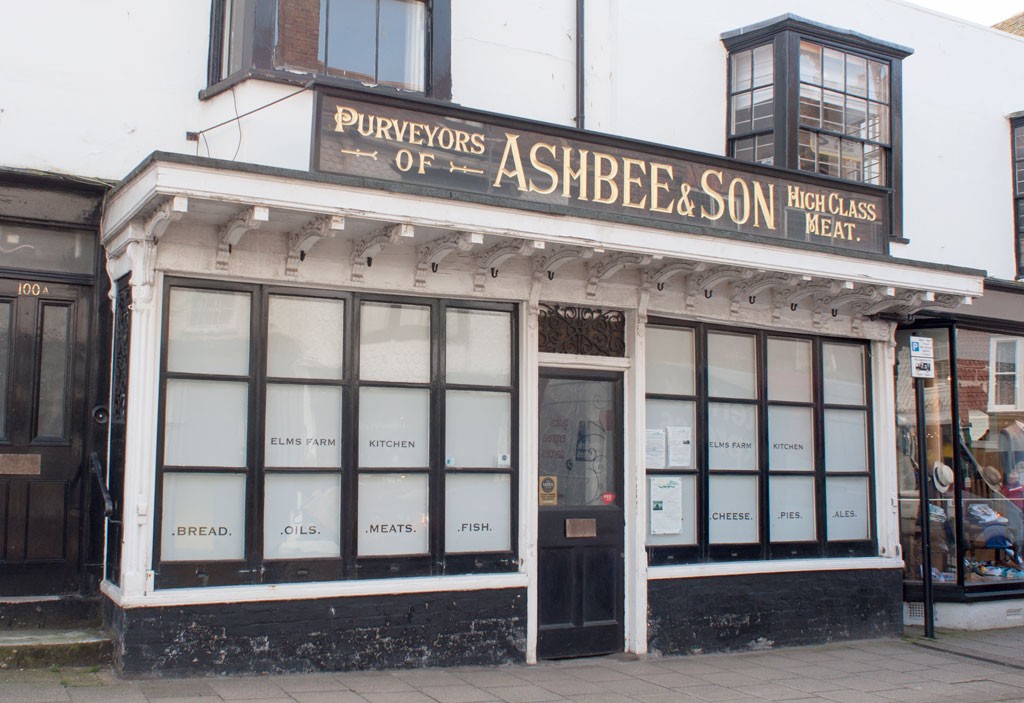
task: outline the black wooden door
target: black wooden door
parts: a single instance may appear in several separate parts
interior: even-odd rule
[[[36,595],[75,592],[79,585],[83,491],[86,478],[84,451],[87,382],[86,369],[90,288],[63,284],[0,279],[0,595]]]
[[[538,657],[559,658],[623,651],[624,575],[624,538],[622,448],[622,383],[620,374],[575,373],[541,371],[539,388],[539,593]]]

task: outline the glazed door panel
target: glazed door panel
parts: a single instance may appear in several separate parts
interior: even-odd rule
[[[582,374],[542,372],[539,387],[539,567],[539,614],[538,657],[547,658],[583,656],[623,651],[624,579],[624,518],[622,504],[622,381],[618,374]]]
[[[43,282],[0,280],[0,527],[0,595],[34,595],[72,592],[78,588],[83,486],[86,476],[83,452],[85,425],[87,335],[89,331],[89,288]]]

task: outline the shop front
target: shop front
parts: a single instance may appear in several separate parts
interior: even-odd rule
[[[826,181],[807,175],[452,108],[336,92],[319,95],[311,171],[289,171],[157,152],[144,162],[109,196],[101,228],[115,304],[110,476],[123,490],[122,534],[108,529],[107,610],[123,671],[273,671],[509,662],[626,651],[671,653],[897,634],[901,627],[902,578],[893,378],[895,324],[879,315],[961,306],[982,293],[982,273],[890,258],[885,198],[877,187]]]
[[[928,492],[928,551],[937,626],[970,629],[1014,626],[1020,622],[1024,592],[1024,564],[1020,552],[1024,538],[1024,519],[1021,481],[1024,469],[1024,415],[1021,372],[1024,349],[1024,317],[1020,316],[1022,289],[1018,284],[987,281],[985,295],[971,314],[929,315],[898,331],[897,388],[898,458],[902,542],[905,556],[905,587],[909,621],[921,621],[925,583],[920,476],[924,476]],[[929,339],[934,350],[934,378],[923,379],[923,394],[917,395],[912,379],[911,339]],[[917,442],[925,442],[926,465],[921,472]],[[925,425],[918,428],[917,404],[923,405]]]

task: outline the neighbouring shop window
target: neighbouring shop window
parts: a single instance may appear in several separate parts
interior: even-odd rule
[[[217,0],[214,4],[211,33],[210,66],[210,84],[259,71],[262,78],[273,78],[273,72],[280,70],[283,74],[303,71],[316,74],[321,80],[339,79],[365,86],[381,86],[423,93],[435,98],[450,98],[450,0]]]
[[[1020,390],[1021,347],[1024,336],[951,326],[902,330],[897,335],[897,448],[901,530],[906,580],[912,584],[922,581],[922,524],[928,524],[932,579],[944,589],[956,587],[993,590],[1016,589],[1024,576],[1024,562],[1019,554],[1024,546],[1024,407]],[[911,372],[910,340],[910,336],[930,338],[933,342],[935,378],[922,380],[924,393],[918,398]],[[921,481],[928,483],[929,503],[926,512],[920,509]],[[925,427],[917,428],[915,401],[924,405]],[[918,442],[925,443],[926,463],[921,468],[918,459]]]
[[[728,154],[736,159],[769,164],[888,189],[894,236],[898,236],[902,225],[900,190],[902,178],[901,129],[901,60],[912,53],[910,49],[852,34],[848,31],[790,17],[769,24],[726,33],[722,38],[729,52],[728,71]]]
[[[1011,121],[1013,165],[1015,219],[1017,278],[1024,279],[1024,116],[1019,115]]]
[[[296,581],[507,570],[514,568],[516,377],[514,359],[514,309],[507,305],[482,306],[451,301],[407,300],[251,286],[226,286],[183,280],[169,283],[165,299],[166,321],[161,424],[157,585],[162,587]]]
[[[675,325],[665,322],[648,326],[646,350],[646,463],[648,487],[648,545],[652,563],[872,554],[874,549],[869,389],[867,347],[860,342],[707,327]]]

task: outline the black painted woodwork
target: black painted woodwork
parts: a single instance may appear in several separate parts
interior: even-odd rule
[[[608,463],[614,474],[614,504],[591,506],[541,506],[538,515],[538,593],[539,615],[537,651],[540,658],[559,658],[621,652],[624,646],[624,510],[622,505],[623,481],[621,441],[616,441]],[[595,382],[613,384],[615,438],[622,438],[622,380],[620,374],[602,374],[541,370],[541,389],[547,380],[573,379],[582,384]],[[570,519],[592,519],[596,521],[596,535],[592,537],[568,537],[566,521]]]

